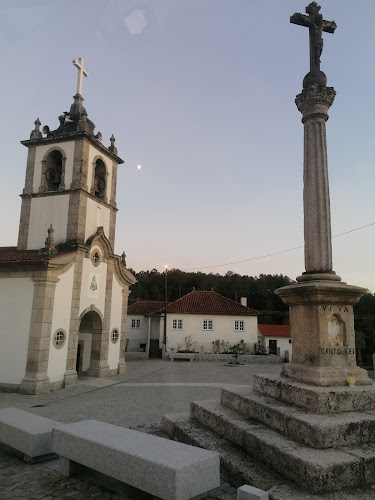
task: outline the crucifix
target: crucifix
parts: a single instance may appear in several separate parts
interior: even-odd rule
[[[297,25],[304,26],[309,28],[310,62],[310,74],[318,74],[320,71],[320,58],[323,48],[323,43],[322,32],[334,33],[337,26],[334,21],[325,21],[319,12],[321,8],[315,1],[309,4],[306,8],[306,12],[308,15],[297,13],[293,14],[290,18],[290,22]]]
[[[81,95],[82,89],[82,82],[83,76],[88,77],[88,73],[86,69],[84,69],[84,59],[82,58],[77,59],[79,60],[75,59],[73,60],[73,64],[78,70],[77,87],[77,91],[76,93]]]

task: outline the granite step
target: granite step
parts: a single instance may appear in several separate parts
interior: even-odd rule
[[[362,444],[375,443],[375,415],[370,413],[347,412],[334,415],[330,414],[314,414],[274,399],[256,393],[250,392],[248,388],[239,386],[221,390],[221,404],[243,416],[259,422],[306,446],[319,449],[332,448],[340,448],[344,446],[358,446]]]
[[[164,415],[162,425],[163,430],[171,438],[192,445],[216,451],[220,454],[222,479],[228,481],[236,487],[249,484],[269,492],[269,500],[373,500],[375,496],[375,487],[342,489],[343,490],[316,494],[311,491],[306,491],[284,478],[262,462],[244,452],[238,446],[229,444],[226,440],[221,438],[214,432],[202,427],[198,423],[191,419],[189,413]]]
[[[286,480],[276,472],[268,468],[262,463],[258,461],[235,445],[230,443],[216,434],[212,431],[206,428],[201,427],[198,423],[191,419],[189,413],[180,413],[176,414],[168,414],[163,416],[161,427],[163,431],[171,438],[187,444],[218,452],[220,455],[220,463],[221,479],[228,482],[236,487],[239,487],[245,484],[249,484],[263,490],[267,490],[276,485],[286,484]]]
[[[330,449],[318,450],[304,446],[259,423],[252,421],[221,405],[219,401],[201,401],[191,403],[191,417],[195,419],[197,423],[213,431],[230,442],[240,447],[247,453],[258,459],[300,486],[315,493],[334,491],[346,488],[364,487],[375,482],[375,445],[369,445],[364,453],[363,448],[347,447],[343,449]]]
[[[375,384],[367,385],[357,385],[352,388],[345,386],[337,386],[331,387],[315,386],[295,381],[284,377],[278,376],[254,375],[253,380],[253,388],[254,392],[264,395],[308,411],[312,413],[321,414],[336,414],[342,412],[367,412],[375,409]]]

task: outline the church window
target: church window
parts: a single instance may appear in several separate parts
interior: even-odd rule
[[[203,320],[203,330],[213,330],[213,321],[211,320]]]
[[[172,324],[172,329],[177,330],[182,330],[183,328],[183,320],[181,319],[173,319]]]
[[[93,264],[96,268],[99,265],[101,260],[100,257],[99,253],[96,251],[92,254],[91,259]]]
[[[119,330],[116,328],[114,328],[111,333],[111,340],[113,344],[114,342],[114,344],[118,341],[119,337]]]
[[[131,323],[131,327],[134,328],[140,328],[140,319],[132,319]]]
[[[237,331],[244,331],[244,321],[242,320],[235,320],[234,325],[234,330]]]
[[[100,158],[95,162],[94,177],[94,195],[99,198],[103,200],[105,199],[106,183],[106,168],[104,163]]]
[[[48,191],[59,191],[62,179],[63,161],[62,155],[60,151],[54,150],[47,156],[46,163],[46,168],[45,173],[47,188]]]
[[[60,329],[56,331],[53,338],[53,344],[55,348],[59,349],[63,347],[65,343],[66,339],[66,334],[64,330]]]

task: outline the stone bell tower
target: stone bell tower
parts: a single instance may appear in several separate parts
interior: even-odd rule
[[[118,157],[113,134],[108,148],[101,143],[102,136],[100,132],[94,133],[95,125],[88,117],[83,105],[82,88],[82,78],[89,75],[83,66],[84,62],[81,58],[72,62],[78,69],[77,90],[69,112],[65,112],[59,116],[60,126],[55,130],[51,131],[48,126],[44,126],[41,133],[39,117],[35,122],[35,128],[30,135],[30,139],[22,142],[28,149],[25,186],[21,195],[22,203],[17,250],[37,250],[44,246],[47,229],[53,225],[55,246],[83,244],[101,226],[113,249],[115,235],[117,166],[124,161]]]

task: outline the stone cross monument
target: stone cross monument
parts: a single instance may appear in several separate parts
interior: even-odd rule
[[[290,318],[293,353],[292,362],[283,366],[283,375],[301,382],[324,386],[346,385],[348,376],[355,376],[357,385],[371,384],[366,371],[356,366],[353,304],[357,303],[366,290],[343,283],[333,270],[332,261],[331,224],[326,135],[326,122],[328,118],[328,109],[332,105],[336,93],[333,87],[327,87],[327,77],[320,69],[320,61],[323,45],[322,32],[334,33],[336,26],[335,22],[324,21],[316,2],[311,2],[306,9],[307,15],[296,13],[289,19],[291,23],[308,27],[310,44],[310,71],[303,80],[303,90],[295,99],[298,110],[302,113],[302,122],[304,126],[304,191],[303,195],[304,209],[305,272],[297,278],[297,283],[275,291],[290,308]]]

